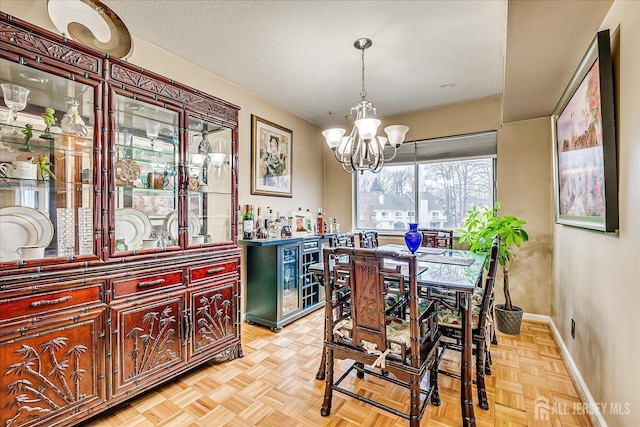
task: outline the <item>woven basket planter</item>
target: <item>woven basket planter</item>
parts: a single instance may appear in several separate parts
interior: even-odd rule
[[[497,323],[497,328],[499,331],[507,334],[516,335],[520,333],[520,331],[523,314],[522,308],[515,306],[513,311],[508,311],[504,309],[504,305],[495,305],[495,312]]]

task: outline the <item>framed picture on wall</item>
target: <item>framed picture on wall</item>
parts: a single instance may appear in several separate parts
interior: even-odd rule
[[[609,30],[605,30],[597,34],[583,58],[555,109],[552,116],[552,128],[554,151],[556,217],[557,223],[608,232],[617,232],[618,226],[617,155],[615,130],[613,74],[610,46]]]
[[[254,115],[252,115],[252,127],[251,194],[287,197],[292,197],[292,131]]]

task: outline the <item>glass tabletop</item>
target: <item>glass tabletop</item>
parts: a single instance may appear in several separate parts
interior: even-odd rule
[[[482,276],[486,255],[462,250],[442,250],[435,251],[424,251],[416,253],[418,260],[418,284],[450,290],[472,292],[479,283]],[[387,250],[397,252],[409,252],[405,246],[389,244],[380,246],[379,250]],[[323,263],[317,263],[309,267],[309,271],[320,275],[323,271]]]
[[[419,248],[417,253],[419,274],[417,278],[420,285],[427,285],[450,290],[473,291],[482,275],[486,254],[478,254],[470,251],[441,249],[435,251],[430,248]],[[393,244],[379,246],[379,250],[388,250],[402,252],[409,252],[406,246]]]

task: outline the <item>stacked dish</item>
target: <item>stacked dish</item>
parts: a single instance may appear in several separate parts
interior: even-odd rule
[[[147,238],[151,235],[152,229],[151,219],[143,212],[134,208],[118,208],[115,214],[115,236],[116,240],[123,239],[129,250],[137,249],[142,246],[143,239]]]
[[[164,230],[169,233],[172,238],[177,242],[178,236],[178,214],[176,210],[173,210],[165,217],[163,225]],[[200,234],[200,220],[198,216],[193,212],[189,212],[188,227],[188,232],[189,240],[191,241],[193,236]]]
[[[12,261],[20,258],[17,252],[18,247],[27,246],[39,246],[46,247],[50,244],[54,234],[53,224],[43,212],[29,207],[21,206],[10,206],[8,207],[0,208],[0,243],[0,262]]]

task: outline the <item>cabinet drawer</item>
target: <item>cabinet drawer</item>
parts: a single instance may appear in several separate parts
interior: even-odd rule
[[[312,240],[310,241],[303,241],[303,249],[305,252],[308,251],[317,250],[319,247],[319,241],[317,240]]]
[[[102,284],[99,283],[78,288],[73,288],[51,292],[45,292],[32,295],[17,297],[0,300],[0,320],[6,320],[12,318],[26,316],[41,315],[47,312],[74,306],[101,302],[100,295],[102,288]]]
[[[113,289],[113,298],[118,298],[138,292],[150,290],[155,290],[166,287],[180,285],[183,283],[183,270],[176,270],[174,271],[164,272],[151,275],[145,275],[134,277],[130,277],[114,280],[112,285]]]
[[[206,264],[199,266],[195,266],[190,269],[190,278],[191,282],[209,279],[209,280],[221,275],[225,274],[234,273],[237,271],[237,266],[236,262],[232,261],[222,262],[218,263]]]

